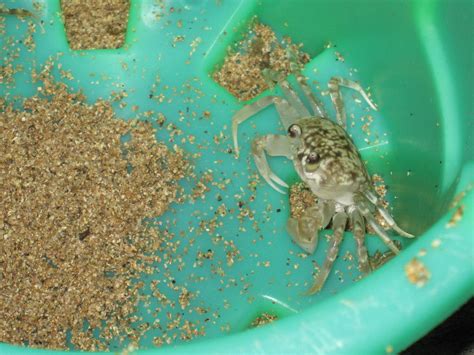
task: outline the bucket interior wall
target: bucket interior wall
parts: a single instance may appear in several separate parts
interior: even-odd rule
[[[312,1],[298,0],[293,2],[277,1],[264,1],[258,10],[259,19],[281,32],[288,35],[296,42],[302,42],[312,55],[316,55],[322,46],[330,40],[352,65],[359,70],[361,82],[370,85],[383,114],[385,127],[390,136],[389,143],[392,147],[386,161],[373,163],[372,169],[389,177],[392,191],[397,191],[398,197],[394,204],[395,212],[416,234],[421,234],[445,212],[464,161],[472,158],[472,147],[467,142],[473,130],[463,131],[463,123],[472,126],[472,112],[470,90],[466,85],[473,76],[472,64],[466,51],[471,47],[465,43],[465,36],[473,32],[470,13],[460,14],[458,6],[468,2],[411,2],[391,1],[380,3],[369,1]]]
[[[204,199],[176,205],[162,217],[163,226],[179,240],[180,259],[170,261],[166,271],[144,278],[145,283],[157,279],[184,285],[196,296],[191,306],[209,309],[207,314],[191,313],[189,319],[204,326],[207,338],[223,338],[246,331],[255,318],[265,312],[284,318],[292,318],[313,310],[325,301],[352,288],[360,279],[356,258],[343,257],[356,251],[351,233],[347,233],[332,273],[325,287],[319,294],[310,297],[302,295],[313,281],[316,265],[321,265],[326,255],[330,231],[323,232],[316,254],[308,257],[292,242],[285,229],[289,212],[288,196],[278,194],[261,179],[256,183],[256,190],[249,189],[257,179],[255,166],[250,156],[250,142],[256,135],[281,132],[276,111],[270,107],[238,132],[243,156],[238,160],[227,152],[232,148],[231,117],[243,105],[211,79],[212,71],[223,61],[227,46],[240,38],[253,16],[274,29],[278,36],[290,36],[295,43],[302,43],[312,59],[305,72],[310,80],[319,80],[323,87],[332,75],[357,70],[357,78],[365,87],[370,86],[372,95],[379,108],[372,129],[381,144],[375,148],[365,143],[365,137],[358,128],[350,132],[371,172],[382,176],[388,188],[388,197],[393,214],[402,227],[421,238],[445,214],[456,192],[463,167],[473,159],[472,145],[474,128],[472,118],[472,45],[465,46],[463,38],[473,38],[472,8],[467,1],[339,1],[281,0],[204,2],[170,1],[168,6],[184,10],[165,14],[159,23],[151,21],[149,14],[158,10],[154,1],[132,1],[126,47],[117,50],[73,51],[68,49],[64,31],[57,15],[59,1],[45,1],[45,16],[52,21],[46,35],[38,35],[36,53],[21,53],[26,68],[32,68],[32,59],[41,64],[53,53],[62,52],[61,62],[75,77],[70,86],[84,91],[91,102],[116,90],[118,82],[123,83],[129,92],[126,107],[115,106],[118,115],[126,120],[135,116],[130,107],[137,104],[142,111],[153,110],[162,112],[187,135],[196,136],[196,144],[185,143],[183,148],[191,153],[203,153],[193,161],[198,175],[211,170],[217,183],[226,183],[225,189],[213,184]],[[158,74],[162,86],[176,88],[170,101],[159,105],[147,98]],[[0,86],[0,93],[31,95],[37,86],[19,73],[15,87]],[[270,162],[275,173],[292,184],[299,179],[289,163],[277,157]],[[377,276],[384,273],[385,266],[362,281],[367,289],[380,287],[386,283]],[[197,252],[215,250],[214,260],[195,267]],[[217,219],[217,227],[208,228],[220,204],[226,204],[228,210],[236,211]],[[369,236],[367,242],[370,253],[387,250],[377,237]],[[173,37],[184,32],[187,38],[183,46],[171,47]],[[190,27],[178,30],[164,24],[182,19]],[[239,218],[239,204],[242,200],[252,217]],[[240,251],[231,267],[227,255],[234,246]],[[97,85],[91,79],[102,75],[112,77],[112,81]],[[198,50],[190,57],[190,41],[200,37]],[[154,320],[142,304],[139,313],[148,323]],[[153,347],[152,340],[158,331],[143,340],[142,347]],[[348,111],[359,115],[364,112],[357,105],[349,104]],[[271,327],[291,332],[282,320]],[[327,97],[321,97],[333,118],[335,114]],[[9,17],[6,24],[14,31],[22,31]],[[169,289],[165,295],[176,302],[179,294]],[[173,144],[166,132],[158,132],[158,138]],[[334,56],[335,49],[345,57],[344,63],[337,62]],[[408,253],[413,246],[409,242],[399,239]],[[212,120],[202,119],[204,110],[212,113]],[[176,312],[171,306],[162,306],[162,312]],[[424,332],[436,325],[434,321],[425,325]],[[336,46],[329,51],[324,48],[329,41]],[[221,144],[211,144],[215,137],[221,137]],[[124,61],[131,68],[127,72],[122,67]],[[345,92],[346,101],[351,101],[352,94]],[[0,344],[0,351],[13,348]],[[192,183],[188,181],[183,184],[189,190]]]

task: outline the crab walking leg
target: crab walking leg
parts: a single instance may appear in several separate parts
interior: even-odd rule
[[[365,204],[361,204],[363,205],[357,207],[364,217],[369,223],[376,233],[389,248],[397,255],[400,251],[381,226],[380,226],[372,215],[370,211]]]
[[[327,117],[327,114],[322,103],[313,93],[311,89],[307,83],[306,78],[300,73],[302,72],[297,72],[295,75],[298,82],[311,107],[314,114],[319,117]]]
[[[340,89],[340,85],[354,90],[358,92],[364,99],[367,103],[373,110],[377,110],[377,106],[373,103],[359,83],[346,79],[339,77],[332,77],[328,84],[330,96],[334,106],[336,110],[336,118],[339,124],[345,128],[347,124],[347,120],[346,113]]]
[[[342,240],[345,228],[347,221],[347,214],[344,212],[338,212],[333,218],[333,235],[331,239],[331,243],[325,260],[322,268],[319,273],[315,282],[311,288],[307,292],[308,295],[311,295],[320,291],[323,286],[324,285],[339,251],[340,244]]]
[[[285,130],[286,130],[300,118],[300,116],[296,109],[290,105],[288,101],[282,98],[276,96],[275,101],[275,105],[279,115],[280,116],[280,120]]]
[[[299,85],[307,99],[311,107],[313,114],[320,117],[327,117],[327,114],[321,101],[316,98],[308,84],[307,84],[305,76],[302,74],[298,64],[299,60],[297,51],[291,49],[287,49],[287,55],[290,62],[290,67],[291,71],[295,76]]]
[[[238,126],[246,120],[272,104],[275,104],[282,121],[286,128],[294,122],[298,117],[298,113],[289,105],[287,101],[277,96],[266,96],[250,104],[245,106],[234,115],[232,119],[232,132],[235,152],[237,156],[239,155],[238,140]]]
[[[381,202],[379,198],[371,191],[366,191],[364,195],[368,198],[367,199],[375,205],[382,216],[392,229],[396,231],[399,235],[408,238],[414,238],[414,235],[411,234],[405,231],[398,226],[393,218],[387,210],[383,207]]]
[[[296,93],[291,87],[288,81],[284,80],[279,83],[279,84],[286,98],[291,106],[295,108],[299,115],[299,117],[307,117],[311,116],[311,115],[305,106]]]
[[[268,69],[264,69],[263,75],[269,86],[272,87],[274,83],[278,83],[285,97],[288,101],[291,107],[293,107],[297,112],[299,117],[307,117],[311,115],[301,100],[296,93],[291,87],[287,80],[285,80],[281,72],[276,71]]]
[[[337,121],[345,130],[347,125],[347,120],[346,113],[339,86],[337,81],[335,78],[331,78],[328,84],[330,96],[332,102],[335,108]]]
[[[272,156],[280,156],[291,157],[291,147],[287,136],[270,134],[255,139],[252,144],[252,152],[256,166],[260,174],[270,186],[280,193],[285,194],[285,192],[275,185],[274,182],[286,188],[289,188],[287,184],[271,171],[266,158],[266,153]]]
[[[366,232],[365,223],[363,218],[358,210],[354,209],[351,213],[351,219],[353,227],[353,233],[355,240],[357,244],[357,250],[359,265],[359,269],[362,274],[365,275],[369,273],[371,269],[368,258],[368,252],[365,243],[365,236]]]

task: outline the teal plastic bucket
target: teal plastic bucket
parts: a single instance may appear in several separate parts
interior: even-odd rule
[[[173,206],[160,220],[181,241],[182,271],[176,261],[168,269],[177,282],[196,294],[193,304],[209,308],[216,316],[189,313],[189,319],[204,326],[206,336],[186,344],[176,340],[175,345],[154,348],[151,341],[155,333],[142,340],[140,353],[253,352],[376,353],[401,351],[421,337],[451,314],[473,295],[473,261],[474,177],[472,87],[474,73],[472,61],[473,43],[473,7],[469,1],[270,1],[219,1],[215,2],[167,1],[164,8],[152,0],[132,1],[125,47],[115,50],[73,51],[69,49],[60,15],[59,0],[41,1],[42,12],[35,12],[30,1],[4,1],[7,7],[30,9],[43,23],[44,30],[35,33],[36,51],[22,50],[17,61],[25,66],[25,72],[17,74],[13,85],[0,85],[0,94],[11,101],[15,95],[32,96],[36,89],[28,74],[33,65],[44,63],[49,56],[61,53],[59,61],[76,78],[67,84],[85,93],[89,101],[93,102],[123,88],[128,94],[126,107],[115,107],[118,116],[130,119],[137,115],[131,106],[139,105],[138,113],[153,110],[162,113],[187,135],[196,136],[195,143],[186,142],[182,146],[189,154],[198,174],[212,172],[216,181],[227,181],[225,190],[213,185],[204,199]],[[301,42],[313,59],[305,68],[305,75],[324,89],[331,75],[349,76],[369,87],[379,108],[371,128],[378,143],[368,142],[360,129],[349,130],[371,173],[381,174],[387,184],[393,215],[403,228],[417,235],[398,256],[362,280],[358,280],[357,261],[342,257],[355,248],[350,232],[346,234],[339,257],[323,290],[315,296],[305,296],[304,292],[312,282],[315,263],[321,265],[329,242],[323,237],[314,256],[304,257],[288,236],[285,227],[289,212],[288,197],[279,194],[261,180],[254,191],[248,188],[257,173],[249,152],[250,141],[254,136],[281,130],[275,108],[268,108],[240,129],[241,158],[237,160],[228,151],[232,147],[230,124],[232,115],[246,104],[238,101],[212,80],[211,73],[224,59],[227,46],[239,39],[254,15],[274,29],[279,36],[288,35],[296,42]],[[423,287],[410,282],[404,269],[414,258],[424,264],[431,276]],[[197,235],[199,223],[212,219],[221,202],[235,211],[219,219],[217,229]],[[283,159],[272,158],[270,163],[274,171],[290,184],[298,180],[292,166]],[[26,24],[14,16],[6,16],[7,35],[0,37],[1,48],[7,36],[25,37]],[[278,315],[278,321],[261,328],[249,329],[253,319],[265,312]],[[1,354],[31,354],[45,351],[0,343]],[[192,267],[197,251],[215,250],[214,260],[197,268]],[[227,266],[225,241],[235,243],[241,257],[231,266]],[[160,79],[158,89],[171,99],[158,103],[148,97],[158,75]],[[387,249],[376,237],[368,236],[367,243],[370,252]],[[331,41],[344,56],[345,62],[335,60],[334,50],[324,50],[326,41]],[[238,219],[240,200],[254,217]],[[362,108],[353,103],[347,109],[357,117],[363,114]],[[449,222],[462,205],[463,217],[454,224]],[[327,97],[322,97],[331,116],[335,117]],[[173,45],[173,38],[180,35],[186,40]],[[158,132],[158,139],[169,140],[165,132]],[[170,293],[167,297],[176,300],[178,294]],[[181,29],[175,25],[177,20],[184,22]],[[210,119],[203,116],[205,111],[212,113]],[[225,275],[214,272],[221,266]],[[146,320],[153,320],[140,309]]]

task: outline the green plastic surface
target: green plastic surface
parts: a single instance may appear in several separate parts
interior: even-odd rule
[[[141,354],[194,352],[246,352],[383,353],[388,349],[403,350],[447,317],[472,296],[474,283],[473,246],[474,195],[472,191],[463,198],[464,216],[454,228],[445,226],[454,211],[449,206],[455,195],[472,187],[474,177],[472,84],[474,80],[472,57],[473,49],[473,7],[471,1],[236,1],[167,1],[164,12],[153,0],[132,1],[126,45],[118,50],[70,51],[60,17],[59,0],[44,1],[42,13],[36,15],[45,22],[35,36],[37,49],[32,52],[22,49],[18,62],[24,65],[26,72],[17,74],[13,85],[0,85],[0,94],[9,100],[34,94],[37,84],[32,84],[28,73],[32,66],[44,63],[49,56],[61,53],[59,61],[76,79],[67,82],[73,88],[83,90],[90,102],[109,97],[112,91],[127,90],[126,108],[115,107],[119,117],[133,118],[132,105],[139,105],[138,113],[150,110],[161,112],[187,135],[196,135],[196,142],[181,145],[186,151],[203,155],[191,159],[199,175],[211,169],[216,181],[232,180],[223,192],[214,186],[204,200],[175,206],[159,220],[180,239],[185,269],[177,272],[178,262],[168,265],[177,283],[198,294],[193,303],[219,312],[219,318],[204,322],[209,315],[190,314],[188,318],[205,325],[206,337],[187,344],[152,349],[151,336],[143,341]],[[255,174],[255,167],[249,156],[249,144],[253,136],[281,130],[275,108],[268,108],[240,129],[241,158],[237,161],[230,153],[230,118],[242,105],[210,78],[209,73],[224,59],[226,47],[238,39],[248,22],[255,15],[274,29],[279,36],[288,35],[296,42],[301,42],[314,59],[305,67],[305,74],[324,89],[330,76],[339,75],[354,78],[370,88],[379,109],[371,126],[370,145],[366,142],[357,119],[350,131],[371,172],[380,174],[389,187],[389,197],[395,218],[403,228],[418,236],[400,255],[358,283],[356,261],[344,261],[345,251],[354,251],[354,242],[348,232],[333,270],[341,271],[342,279],[333,271],[323,291],[311,298],[302,294],[312,282],[313,262],[322,263],[328,242],[322,237],[315,255],[304,259],[297,256],[300,251],[284,231],[288,213],[288,197],[278,194],[262,181],[258,182],[255,201],[247,201],[253,192],[248,191],[249,177]],[[256,219],[239,221],[236,213],[230,213],[212,233],[195,234],[200,222],[211,219],[220,203],[237,210],[239,200],[245,200]],[[404,269],[413,256],[423,261],[432,276],[423,288],[408,282]],[[218,236],[237,245],[244,259],[227,268],[224,242],[213,243],[212,238]],[[297,177],[288,161],[272,158],[270,163],[274,171],[287,182],[296,182]],[[0,48],[6,36],[24,37],[27,25],[11,15],[6,17],[7,34],[0,39]],[[247,330],[251,321],[262,312],[276,313],[283,319],[258,329]],[[215,260],[199,268],[192,267],[197,251],[215,250]],[[35,354],[44,352],[0,343],[0,354]],[[351,92],[345,92],[349,112],[357,118],[366,113],[365,106],[355,104]],[[163,94],[167,97],[161,104],[149,96],[158,74],[161,82],[153,94]],[[33,9],[30,1],[4,1],[8,7]],[[368,236],[369,251],[386,249],[376,237]],[[171,146],[180,142],[161,130],[157,135]],[[226,276],[220,277],[210,271],[221,264]],[[327,97],[322,97],[332,118],[334,113]],[[336,61],[335,49],[343,54],[345,62]],[[184,42],[173,43],[176,35],[185,35]],[[334,43],[336,48],[324,50],[326,41]],[[193,41],[199,44],[190,56]],[[213,136],[221,137],[219,145],[214,143]],[[211,118],[204,118],[204,111],[211,111]],[[184,27],[175,26],[181,18]],[[223,202],[215,201],[220,194]]]

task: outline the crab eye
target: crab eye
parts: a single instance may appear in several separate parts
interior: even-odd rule
[[[288,133],[290,137],[295,138],[301,135],[302,131],[300,126],[296,124],[292,124],[288,129]]]
[[[309,164],[314,164],[318,162],[320,158],[318,154],[316,152],[312,152],[307,156],[306,161]]]

